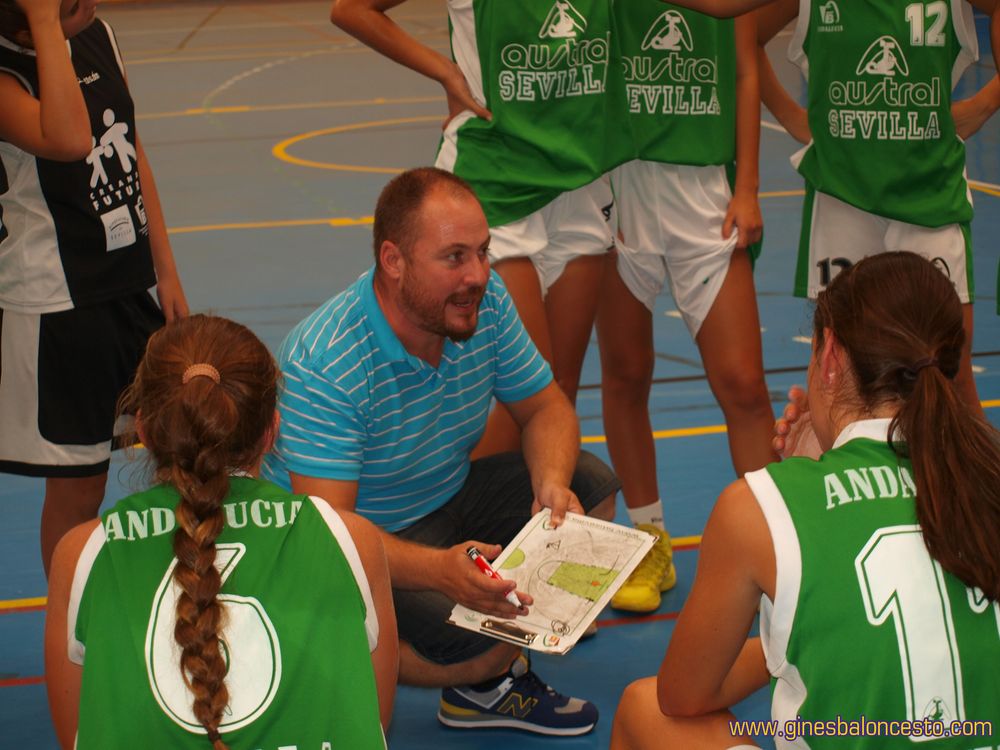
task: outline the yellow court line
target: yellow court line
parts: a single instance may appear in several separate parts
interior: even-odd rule
[[[137,120],[148,120],[198,116],[213,114],[238,114],[262,112],[292,111],[310,109],[320,109],[382,105],[436,103],[444,102],[446,98],[439,96],[433,97],[408,97],[394,98],[378,97],[367,99],[322,101],[267,105],[240,105],[200,108],[190,108],[185,110],[137,115]]]
[[[666,430],[654,431],[652,435],[654,439],[667,439],[725,433],[727,430],[725,425],[711,425],[702,427],[688,428],[682,428]],[[588,444],[608,442],[606,436],[600,435],[596,436],[582,436],[581,443]]]
[[[973,189],[993,196],[1000,197],[1000,190],[995,186],[988,183],[984,183],[977,181],[969,180],[969,186]]]
[[[29,598],[6,600],[0,600],[0,610],[16,609],[20,608],[31,607],[45,606],[47,602],[47,597],[36,597],[34,598]]]
[[[692,546],[696,546],[700,545],[702,539],[702,535],[692,535],[694,536],[674,537],[671,538],[671,543],[672,547]]]
[[[182,234],[203,232],[256,229],[263,229],[306,226],[324,226],[339,227],[369,225],[373,223],[373,216],[355,218],[337,217],[322,219],[284,220],[204,225],[169,228],[167,234]]]
[[[388,174],[399,174],[404,168],[357,166],[322,162],[302,159],[290,155],[286,152],[289,147],[303,141],[317,137],[359,130],[396,125],[429,122],[441,122],[443,118],[441,114],[436,115],[400,118],[351,124],[304,133],[285,140],[277,144],[272,150],[272,154],[279,160],[301,166],[340,171],[345,171]]]
[[[758,192],[758,198],[787,197],[792,197],[805,195],[804,189],[799,189],[797,190],[774,191]]]

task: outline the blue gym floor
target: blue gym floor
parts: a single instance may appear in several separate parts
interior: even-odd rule
[[[175,252],[192,310],[217,312],[248,324],[273,348],[299,319],[350,282],[371,263],[370,218],[377,194],[390,175],[406,167],[432,163],[446,106],[438,86],[376,55],[329,25],[327,1],[107,3],[100,12],[117,30],[139,115],[140,133],[156,176]],[[594,732],[580,739],[544,739],[507,731],[445,730],[435,719],[437,691],[400,688],[389,743],[392,748],[606,748],[614,709],[626,683],[656,670],[692,580],[697,560],[697,541],[716,495],[733,477],[721,416],[704,379],[696,350],[666,293],[659,299],[656,314],[657,379],[650,402],[667,524],[675,537],[693,537],[676,554],[680,582],[651,617],[622,617],[608,610],[602,617],[600,633],[564,657],[535,657],[536,670],[559,690],[595,700],[603,716]],[[0,497],[7,520],[0,529],[0,748],[56,749],[44,695],[42,649],[45,585],[36,542],[43,482],[0,474]],[[787,161],[796,144],[763,113],[761,180],[767,242],[756,272],[768,382],[777,411],[790,384],[803,382],[808,349],[810,307],[790,294],[803,186]],[[1000,119],[968,142],[968,173],[976,182],[975,271],[977,283],[975,359],[978,387],[992,421],[1000,422],[1000,320],[995,313],[1000,219]],[[411,0],[392,12],[396,19],[421,40],[446,54],[449,46],[443,0]],[[585,364],[578,406],[586,446],[607,459],[602,434],[598,360],[593,347]],[[959,91],[969,92],[995,75],[984,18],[977,23],[985,58],[967,72]],[[109,501],[139,487],[141,482],[122,455],[112,462]],[[772,55],[783,79],[801,91],[801,80],[784,58],[787,33],[774,41]],[[763,690],[735,709],[740,718],[767,718],[769,699]]]

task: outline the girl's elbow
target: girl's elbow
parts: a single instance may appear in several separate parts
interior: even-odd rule
[[[680,684],[664,686],[661,684],[658,689],[658,702],[661,713],[666,716],[684,718],[698,716],[706,713],[705,704]]]

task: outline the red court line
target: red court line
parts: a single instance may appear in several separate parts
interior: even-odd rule
[[[13,678],[0,680],[0,688],[22,686],[28,685],[41,684],[45,682],[44,676],[29,676],[31,677]]]
[[[599,628],[612,627],[623,625],[628,625],[659,621],[675,620],[681,612],[677,611],[675,612],[660,613],[649,615],[629,616],[620,618],[600,619],[596,621]]]
[[[44,605],[34,605],[32,606],[18,607],[6,609],[0,608],[0,615],[16,613],[20,613],[40,611],[44,611],[47,607]]]

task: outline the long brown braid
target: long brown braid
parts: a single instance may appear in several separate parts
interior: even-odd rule
[[[230,697],[225,681],[227,667],[218,638],[224,622],[224,606],[217,600],[222,581],[216,566],[216,540],[225,525],[222,502],[229,492],[229,472],[254,466],[266,446],[275,411],[278,372],[271,354],[248,328],[223,318],[197,315],[170,324],[152,336],[134,382],[124,398],[124,406],[138,415],[145,443],[155,467],[157,479],[175,486],[180,495],[173,547],[177,561],[173,576],[182,592],[178,598],[175,638],[182,651],[179,668],[193,696],[193,710],[216,750],[227,748],[219,734],[220,720]],[[211,368],[191,368],[204,363]],[[218,372],[218,383],[210,370]]]
[[[949,279],[929,261],[912,253],[899,252],[873,255],[840,274],[818,298],[815,319],[815,336],[821,346],[825,329],[830,329],[849,355],[860,402],[852,405],[870,413],[885,404],[898,407],[889,429],[895,451],[910,458],[917,490],[916,511],[929,555],[966,584],[979,587],[992,601],[1000,600],[1000,479],[1000,432],[971,412],[954,387],[965,339],[961,304]]]

